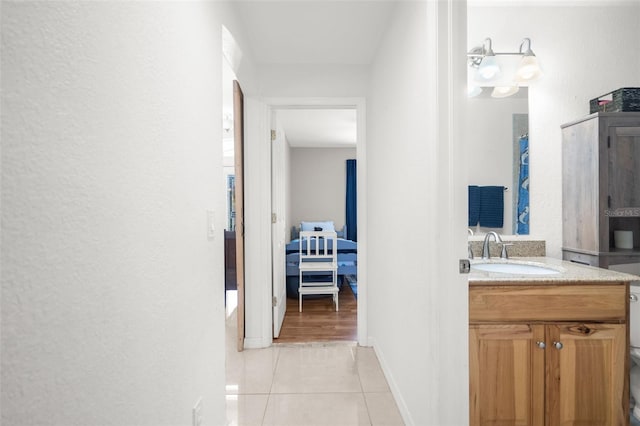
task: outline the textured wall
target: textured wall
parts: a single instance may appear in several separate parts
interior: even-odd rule
[[[121,2],[2,2],[2,425],[60,425],[191,424],[191,408],[202,396],[206,425],[224,422],[224,351],[220,349],[224,336],[222,251],[224,216],[224,188],[222,184],[220,26],[216,5],[205,3]],[[209,209],[216,211],[216,239],[207,240],[205,211]]]
[[[601,2],[586,2],[580,8],[578,2],[572,7],[547,6],[485,7],[469,7],[469,36],[493,37],[495,51],[497,42],[517,49],[522,38],[531,37],[533,50],[540,59],[545,75],[529,87],[530,122],[531,235],[547,241],[547,252],[549,256],[561,257],[562,232],[561,138],[560,125],[587,115],[589,111],[589,100],[621,87],[640,87],[640,52],[637,29],[640,25],[640,3],[629,1]]]

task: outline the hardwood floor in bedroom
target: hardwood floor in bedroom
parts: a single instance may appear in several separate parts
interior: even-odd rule
[[[287,308],[279,338],[274,339],[274,343],[290,343],[336,341],[357,341],[357,301],[349,285],[345,282],[339,294],[339,311],[335,312],[331,296],[316,298],[303,298],[303,313],[298,312],[298,299],[287,298]]]

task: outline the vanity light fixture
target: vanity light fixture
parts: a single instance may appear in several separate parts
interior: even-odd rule
[[[522,42],[519,49],[519,53],[523,55],[519,67],[516,72],[516,81],[522,82],[534,80],[541,76],[542,72],[538,59],[531,49],[531,41],[529,38],[525,38]],[[525,43],[527,43],[527,49],[523,54],[522,50]]]
[[[538,59],[531,49],[531,42],[530,38],[524,38],[520,45],[518,52],[494,52],[492,48],[492,38],[486,38],[482,45],[472,48],[467,54],[469,68],[468,79],[468,97],[477,96],[483,87],[494,87],[491,97],[505,97],[510,96],[518,92],[520,86],[526,85],[530,82],[540,77],[542,73]]]

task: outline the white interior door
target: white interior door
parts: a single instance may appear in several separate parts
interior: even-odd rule
[[[274,132],[272,134],[271,160],[272,164],[271,170],[272,176],[271,182],[272,206],[272,256],[273,262],[272,270],[273,302],[273,337],[278,338],[286,311],[286,267],[285,263],[286,223],[286,215],[285,208],[286,204],[285,189],[285,140],[281,132]]]

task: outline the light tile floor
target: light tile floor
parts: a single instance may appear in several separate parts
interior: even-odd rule
[[[238,353],[235,348],[235,315],[227,320],[226,387],[227,425],[247,426],[251,425],[304,426],[373,425],[395,426],[404,424],[374,352],[372,348],[359,347],[354,343],[320,343],[277,345],[264,349],[249,349]]]

